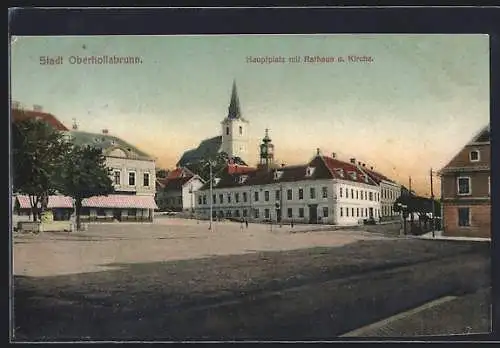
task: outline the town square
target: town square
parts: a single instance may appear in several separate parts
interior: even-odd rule
[[[319,35],[179,36],[145,37],[18,37],[12,47],[11,160],[13,169],[11,195],[11,336],[15,342],[137,341],[278,341],[465,336],[491,332],[491,156],[488,87],[488,39],[480,35]],[[90,57],[85,64],[39,64],[51,57]],[[307,57],[302,65],[299,60],[258,64],[261,57]],[[108,57],[137,57],[138,64],[102,64]],[[26,87],[34,77],[46,81],[46,88]]]

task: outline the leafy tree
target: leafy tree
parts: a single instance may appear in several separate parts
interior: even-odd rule
[[[106,195],[113,193],[114,189],[110,175],[110,169],[106,168],[105,157],[102,153],[101,149],[88,146],[73,146],[64,162],[64,166],[59,175],[59,179],[60,191],[64,194],[71,197],[75,200],[76,220],[77,230],[81,229],[80,217],[83,199],[95,196]]]
[[[168,171],[164,169],[158,169],[156,172],[156,177],[159,178],[166,178],[168,174]]]
[[[210,177],[210,162],[212,162],[212,176],[219,172],[227,165],[229,160],[229,156],[224,152],[220,152],[215,155],[208,155],[196,162],[187,165],[186,167],[194,173],[200,176],[203,180],[208,181]]]
[[[13,123],[12,130],[12,140],[13,188],[14,192],[28,195],[30,199],[31,209],[33,217],[33,222],[39,220],[41,213],[47,209],[48,199],[49,195],[56,192],[56,186],[54,180],[56,173],[60,171],[63,161],[71,146],[65,141],[63,133],[56,130],[44,122],[32,119],[25,120]]]

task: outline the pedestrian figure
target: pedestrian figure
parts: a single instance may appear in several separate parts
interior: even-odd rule
[[[291,221],[291,227],[293,228],[294,227],[294,223],[292,219]]]
[[[244,220],[242,217],[240,220],[240,229],[243,229],[243,224]]]
[[[245,221],[246,228],[248,228],[248,221],[246,218]]]

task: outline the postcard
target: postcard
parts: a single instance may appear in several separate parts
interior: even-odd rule
[[[327,341],[366,338],[418,339],[490,333],[491,329],[491,241],[489,35],[464,34],[341,34],[261,35],[59,36],[13,36],[10,47],[12,200],[11,213],[12,257],[12,340],[16,342],[133,341]]]

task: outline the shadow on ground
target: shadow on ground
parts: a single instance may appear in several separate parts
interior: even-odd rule
[[[317,248],[277,252],[263,252],[243,255],[219,256],[202,259],[138,264],[107,264],[117,270],[39,278],[15,277],[14,321],[17,339],[30,341],[89,340],[237,340],[241,339],[274,340],[332,339],[340,334],[445,295],[470,293],[490,284],[490,248],[488,243],[465,243],[401,239],[393,240],[362,241],[336,248]]]

